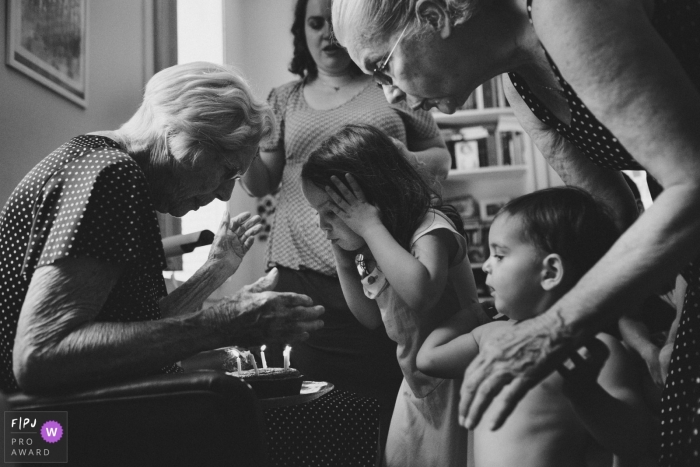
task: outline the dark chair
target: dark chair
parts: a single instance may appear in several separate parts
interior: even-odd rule
[[[68,465],[96,467],[109,466],[169,466],[237,466],[254,467],[267,465],[267,459],[262,417],[257,399],[249,386],[237,379],[218,372],[198,372],[185,374],[154,376],[50,397],[29,395],[21,393],[6,395],[8,410],[68,411]]]

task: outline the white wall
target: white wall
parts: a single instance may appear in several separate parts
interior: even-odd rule
[[[74,136],[92,131],[114,129],[130,117],[140,103],[143,87],[150,71],[145,66],[147,54],[152,54],[151,39],[144,32],[145,15],[150,15],[150,0],[90,0],[88,8],[88,48],[87,67],[88,89],[88,109],[83,109],[18,71],[6,65],[0,65],[0,149],[0,205],[4,205],[14,188],[28,171],[49,153]],[[6,48],[6,7],[0,7],[0,49],[4,52]]]
[[[270,89],[295,79],[296,76],[287,71],[293,52],[291,28],[295,1],[291,0],[223,0],[224,16],[224,62],[235,66],[248,80],[256,96],[261,99],[266,99]],[[264,255],[265,243],[258,241],[247,255],[238,271],[221,290],[221,294],[231,293],[244,285],[253,281],[265,273]],[[256,212],[256,204],[254,199],[249,197],[237,185],[229,203],[229,211],[234,214],[243,211]]]
[[[248,79],[256,95],[261,98],[266,98],[271,88],[278,86],[296,78],[296,76],[287,71],[293,52],[291,28],[293,17],[294,0],[223,0],[224,14],[224,57],[226,63],[236,66]]]
[[[222,0],[177,0],[177,60],[179,64],[197,61],[206,61],[220,64],[224,63],[223,48],[223,11]],[[195,211],[191,211],[181,218],[182,233],[189,233],[206,229],[216,233],[220,224],[222,216],[228,207],[225,202],[215,199],[209,204]],[[174,278],[178,281],[184,281],[188,279],[206,262],[211,248],[207,246],[198,248],[182,257],[182,271],[174,271]]]

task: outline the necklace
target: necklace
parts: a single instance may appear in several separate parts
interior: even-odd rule
[[[370,259],[365,257],[362,253],[356,255],[355,260],[356,267],[361,279],[366,279],[369,275],[368,282],[371,286],[376,280],[376,277],[370,275],[370,269],[372,269],[370,263]]]
[[[326,87],[331,88],[336,92],[354,82],[354,77],[350,77],[348,81],[343,83],[339,85],[336,85],[325,82],[324,80],[319,77],[317,77],[315,81],[318,81],[321,85]]]

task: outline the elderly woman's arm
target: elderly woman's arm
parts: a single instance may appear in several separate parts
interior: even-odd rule
[[[652,28],[647,15],[636,1],[619,2],[562,0],[535,3],[533,14],[537,33],[562,73],[582,99],[639,162],[660,182],[664,189],[653,205],[622,236],[603,259],[564,297],[543,315],[522,323],[509,335],[503,335],[483,345],[479,356],[467,369],[460,405],[460,417],[466,417],[466,427],[475,426],[488,406],[499,393],[499,407],[489,425],[499,427],[524,394],[554,368],[565,356],[609,322],[617,318],[662,283],[671,279],[700,252],[697,239],[700,234],[700,133],[696,130],[700,117],[700,95],[671,52]]]
[[[423,166],[428,172],[435,176],[438,181],[442,181],[446,179],[451,165],[451,158],[443,138],[441,135],[431,138],[419,140],[415,140],[411,139],[409,134],[409,139],[407,147],[409,151],[413,154],[418,164]]]
[[[33,276],[20,314],[13,353],[13,369],[21,389],[30,392],[45,392],[61,388],[155,373],[161,368],[201,351],[231,345],[245,346],[279,341],[286,342],[307,337],[308,333],[323,326],[318,318],[323,311],[322,307],[313,307],[310,299],[304,295],[258,292],[274,285],[274,274],[266,278],[267,283],[243,291],[211,308],[179,316],[153,321],[123,322],[99,322],[96,318],[108,299],[109,293],[123,272],[123,268],[87,257],[61,259],[51,265],[38,268]]]
[[[275,192],[279,186],[285,165],[285,155],[283,149],[279,149],[274,151],[260,151],[260,155],[254,159],[246,172],[241,179],[242,184],[249,195],[259,197]]]
[[[626,230],[638,217],[638,212],[633,195],[623,178],[621,173],[598,166],[562,136],[552,127],[537,118],[516,90],[509,78],[503,77],[503,83],[504,93],[512,107],[518,120],[552,168],[554,169],[566,185],[578,187],[587,191],[606,204],[612,213],[617,226],[622,231]]]

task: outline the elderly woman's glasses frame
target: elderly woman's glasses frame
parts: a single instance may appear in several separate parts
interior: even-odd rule
[[[408,23],[402,31],[399,37],[391,50],[387,56],[380,64],[376,66],[372,73],[374,79],[376,83],[380,86],[393,86],[393,81],[391,77],[386,74],[384,70],[385,70],[390,59],[399,43],[403,37],[408,26]]]

